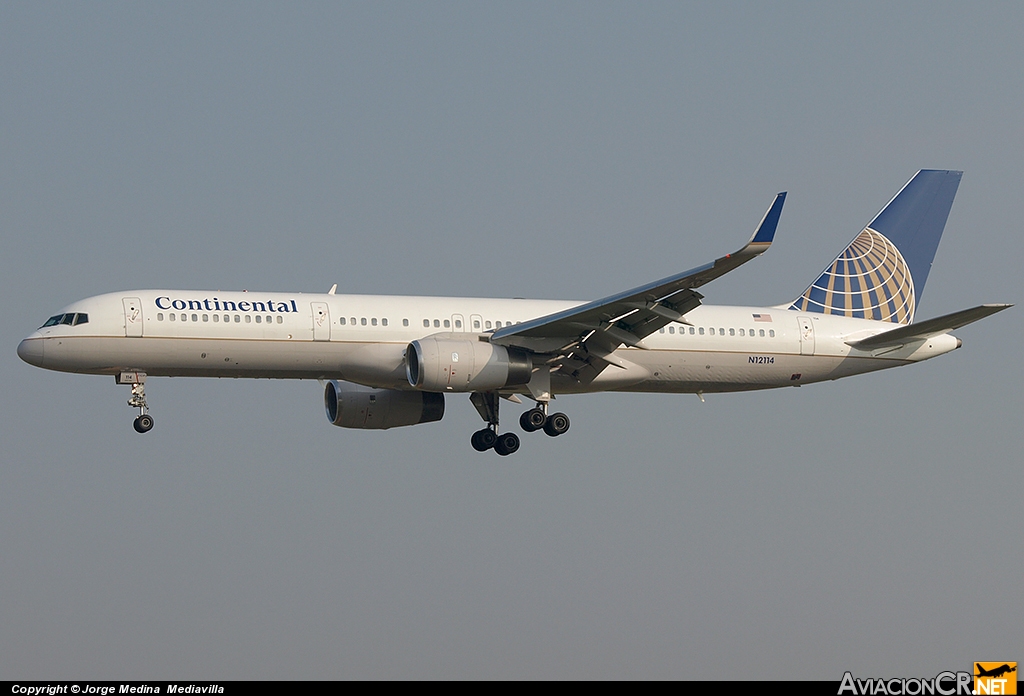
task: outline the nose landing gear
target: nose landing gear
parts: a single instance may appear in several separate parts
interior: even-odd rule
[[[129,406],[139,409],[139,415],[133,422],[134,429],[139,433],[146,433],[154,427],[154,418],[148,414],[148,406],[145,395],[145,386],[146,372],[120,372],[116,377],[117,384],[131,384],[131,397],[127,402]]]

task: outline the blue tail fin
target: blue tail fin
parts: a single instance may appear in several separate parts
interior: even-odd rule
[[[805,292],[791,304],[790,309],[910,324],[913,320],[916,305],[920,300],[927,277],[963,172],[946,170],[920,170],[901,190]]]

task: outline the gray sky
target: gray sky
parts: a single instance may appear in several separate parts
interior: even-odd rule
[[[0,289],[3,299],[0,418],[0,676],[7,679],[188,678],[816,678],[931,675],[979,660],[1022,660],[1020,505],[1024,445],[1021,307],[960,330],[963,349],[925,364],[800,389],[710,397],[612,394],[560,398],[573,426],[565,437],[526,436],[517,456],[474,453],[468,437],[481,423],[465,397],[451,398],[442,423],[384,432],[347,431],[327,424],[316,382],[155,379],[146,391],[158,426],[143,438],[132,431],[127,389],[110,379],[43,372],[17,359],[16,343],[61,306],[90,294],[145,287],[348,292],[591,299],[692,267],[743,244],[778,190],[790,191],[774,247],[763,257],[702,290],[710,303],[776,304],[796,296],[918,168],[966,170],[917,316],[925,318],[986,302],[1020,302],[1024,6],[1017,3],[671,3],[61,4],[0,2]]]

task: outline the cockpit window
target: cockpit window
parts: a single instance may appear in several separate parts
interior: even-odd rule
[[[77,326],[78,325],[88,323],[88,314],[80,313],[66,313],[68,314],[56,315],[48,319],[41,328],[44,328],[59,325]]]

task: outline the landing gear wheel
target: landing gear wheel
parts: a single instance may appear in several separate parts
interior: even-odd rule
[[[498,438],[494,431],[488,428],[472,433],[471,442],[474,449],[481,452],[486,451],[494,447]]]
[[[518,450],[520,446],[520,438],[514,433],[509,432],[503,434],[498,437],[494,445],[494,449],[499,455],[504,456],[510,455]]]
[[[546,434],[553,437],[563,434],[569,429],[570,425],[569,418],[563,413],[555,413],[548,417],[543,427]]]
[[[534,432],[544,427],[547,417],[544,411],[540,408],[532,408],[523,413],[520,418],[520,425],[525,432]]]
[[[134,429],[139,433],[145,433],[152,429],[154,425],[154,421],[153,417],[147,414],[143,414],[136,418],[133,423]]]

